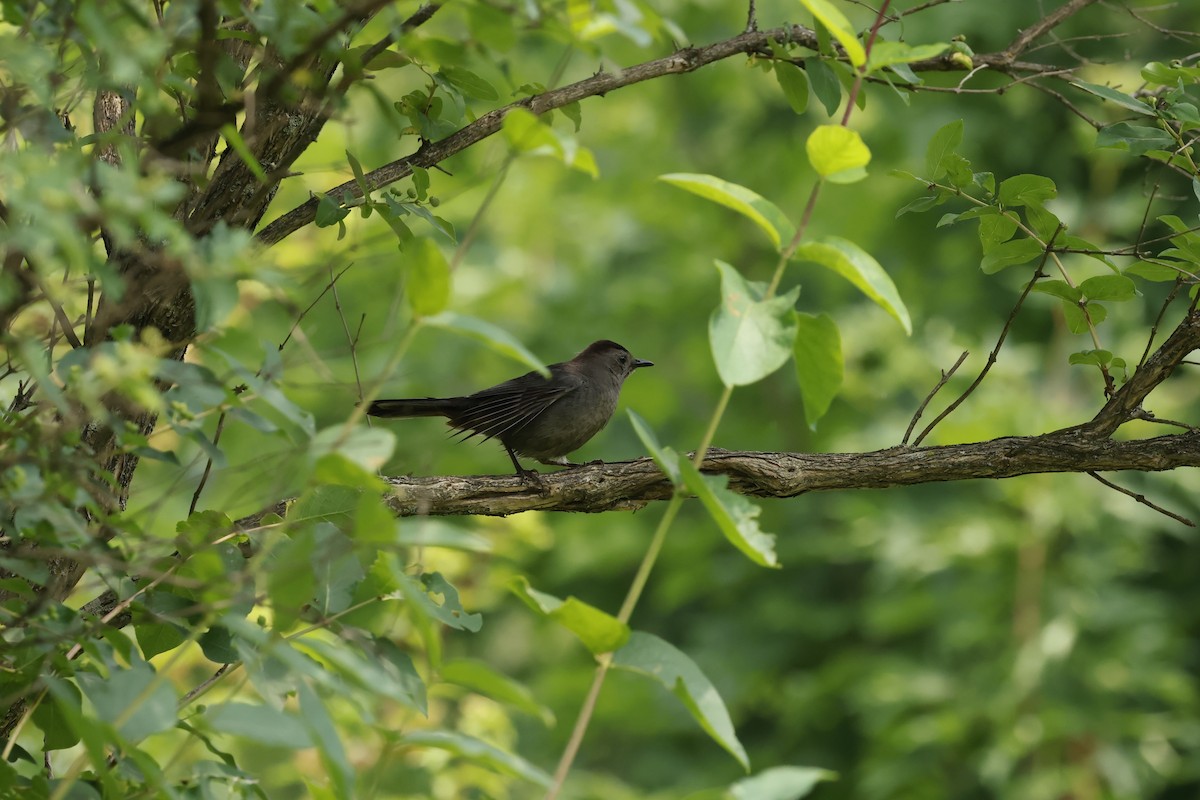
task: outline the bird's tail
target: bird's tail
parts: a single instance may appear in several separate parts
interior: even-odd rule
[[[367,414],[371,416],[392,418],[434,416],[451,416],[459,410],[460,404],[464,398],[418,398],[414,399],[387,399],[374,401],[368,406]]]

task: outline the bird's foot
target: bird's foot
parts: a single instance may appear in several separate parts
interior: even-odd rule
[[[547,486],[541,473],[535,470],[520,468],[515,475],[525,484],[542,492],[546,492]]]

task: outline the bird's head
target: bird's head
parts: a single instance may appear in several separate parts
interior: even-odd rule
[[[653,362],[634,358],[626,348],[610,340],[600,340],[591,344],[581,352],[572,360],[581,367],[588,369],[604,368],[613,374],[621,382],[637,368],[653,366]]]

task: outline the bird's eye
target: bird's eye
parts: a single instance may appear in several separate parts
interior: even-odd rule
[[[620,354],[619,357],[619,362],[623,365],[627,363],[628,361],[628,356],[625,354]]]

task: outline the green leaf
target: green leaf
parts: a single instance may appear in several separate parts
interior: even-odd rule
[[[867,61],[866,72],[871,73],[890,66],[915,62],[936,57],[949,48],[949,44],[931,44],[912,46],[902,42],[885,41],[878,38],[873,45]]]
[[[1079,287],[1085,297],[1090,300],[1123,301],[1133,299],[1137,293],[1136,286],[1131,279],[1123,275],[1102,275],[1089,278],[1083,281]]]
[[[593,154],[588,150],[580,146],[572,136],[557,131],[526,109],[518,107],[510,110],[504,118],[502,131],[506,139],[516,152],[551,156],[568,166],[590,174],[594,177],[599,176]]]
[[[333,643],[312,637],[297,641],[298,650],[311,652],[324,669],[343,678],[349,685],[358,687],[377,696],[397,701],[424,714],[428,713],[426,688],[412,662],[411,657],[392,641],[382,638],[373,638],[354,647],[347,647],[342,643]]]
[[[964,128],[963,120],[959,119],[942,126],[933,136],[927,146],[925,160],[925,175],[929,180],[936,181],[946,174],[948,167],[948,157],[956,152],[962,141]]]
[[[1181,81],[1185,83],[1194,83],[1200,80],[1200,67],[1187,67],[1177,61],[1169,64],[1161,62],[1148,62],[1140,71],[1141,76],[1148,82],[1164,86],[1174,87]]]
[[[909,335],[912,330],[910,316],[891,279],[875,259],[853,242],[834,236],[828,236],[821,240],[800,244],[794,255],[794,259],[816,263],[842,275],[873,301],[879,305],[896,319]]]
[[[1033,286],[1032,291],[1044,293],[1060,298],[1069,302],[1077,302],[1082,299],[1083,293],[1078,287],[1074,287],[1062,280],[1040,280]]]
[[[1064,317],[1071,332],[1077,334],[1087,333],[1090,329],[1087,321],[1090,317],[1092,325],[1099,325],[1107,316],[1107,308],[1097,303],[1087,303],[1087,317],[1079,304],[1063,301],[1063,307]]]
[[[312,601],[316,588],[316,579],[311,568],[311,560],[315,543],[311,526],[291,526],[291,531],[279,539],[277,544],[266,552],[267,596],[274,614],[273,623],[277,629],[286,630],[298,619],[304,606]]]
[[[926,194],[918,197],[908,203],[897,211],[895,217],[898,218],[908,213],[920,213],[936,206],[941,199],[938,195],[932,194]],[[955,217],[958,215],[949,215]]]
[[[796,328],[793,309],[799,293],[799,286],[779,298],[763,299],[763,287],[745,281],[735,268],[717,259],[716,265],[721,274],[722,303],[713,311],[709,321],[709,339],[718,373],[726,386],[746,385],[760,380],[781,367],[791,354]]]
[[[203,712],[208,723],[214,729],[221,732],[245,737],[261,745],[295,749],[311,747],[314,743],[306,727],[302,724],[297,716],[268,706],[238,702],[229,702],[210,706]]]
[[[364,172],[359,161],[350,150],[346,150],[345,153],[350,167],[357,183],[365,196],[368,193],[369,187],[366,180]]]
[[[986,274],[993,274],[1010,266],[1026,263],[1040,257],[1044,252],[1043,246],[1035,240],[1024,238],[1001,243],[993,246],[985,253],[981,262],[981,269]]]
[[[1096,349],[1094,350],[1086,350],[1074,353],[1069,356],[1069,363],[1072,365],[1106,365],[1112,360],[1112,354],[1109,350]]]
[[[811,767],[781,766],[765,770],[754,776],[737,781],[729,787],[732,800],[798,800],[810,794],[818,782],[836,780],[837,774],[829,770]]]
[[[441,730],[428,730],[406,733],[397,740],[399,745],[436,748],[455,754],[477,765],[548,788],[552,781],[551,776],[521,757],[479,739],[456,732]]]
[[[1001,182],[998,191],[998,198],[1002,205],[1008,206],[1041,205],[1047,200],[1052,199],[1057,196],[1057,190],[1053,181],[1045,176],[1033,174],[1021,174],[1009,178]]]
[[[768,236],[777,250],[781,250],[794,238],[795,228],[782,210],[772,203],[749,189],[707,174],[673,173],[658,176],[660,180],[688,191],[738,212],[756,223]]]
[[[660,445],[653,431],[644,420],[631,409],[626,410],[637,435],[649,452],[655,463],[675,486],[680,486],[682,482],[676,463],[677,453],[670,448],[665,448]]]
[[[978,232],[982,247],[985,253],[990,251],[996,246],[1011,239],[1018,227],[1018,221],[1012,211],[1002,213],[991,213],[979,216],[980,226]],[[960,219],[968,218],[969,212],[964,212]]]
[[[344,423],[319,431],[310,443],[309,455],[315,462],[325,456],[336,453],[340,455],[361,468],[366,473],[359,477],[370,480],[374,478],[373,473],[381,467],[391,456],[395,446],[395,434],[383,428],[352,427],[347,429]],[[362,483],[358,478],[342,485],[358,486]]]
[[[809,82],[804,71],[797,66],[785,61],[777,61],[774,67],[776,78],[785,96],[794,112],[802,115],[807,109],[809,97]]]
[[[1134,275],[1150,281],[1158,282],[1173,281],[1183,275],[1182,268],[1174,268],[1165,264],[1142,261],[1138,261],[1124,271],[1124,275]]]
[[[343,221],[350,213],[350,209],[341,207],[340,203],[330,195],[322,195],[319,201],[314,220],[317,227],[328,227]]]
[[[195,306],[196,326],[198,331],[210,331],[215,330],[224,323],[238,306],[240,298],[237,281],[222,277],[212,277],[194,278],[191,283]]]
[[[350,764],[336,728],[323,702],[306,682],[299,681],[297,687],[301,719],[316,746],[324,773],[330,777],[337,797],[353,797],[354,771]]]
[[[423,324],[448,330],[472,337],[483,342],[495,351],[526,365],[546,377],[550,375],[548,368],[534,355],[510,334],[498,327],[473,317],[450,312],[443,312],[435,316],[422,319]]]
[[[1025,207],[1025,216],[1030,228],[1034,231],[1041,240],[1048,243],[1058,234],[1062,225],[1058,217],[1038,204],[1030,204]]]
[[[1080,89],[1103,99],[1108,100],[1126,109],[1148,116],[1154,116],[1156,112],[1145,103],[1129,95],[1107,86],[1102,86],[1081,81],[1071,81],[1072,85]]]
[[[268,183],[268,178],[264,169],[248,146],[238,130],[233,124],[227,123],[221,127],[221,135],[251,172],[261,183]]]
[[[442,67],[440,74],[452,85],[466,95],[487,101],[496,101],[499,96],[495,88],[485,80],[476,74],[462,67],[450,65]]]
[[[806,152],[810,162],[819,175],[833,183],[852,183],[866,176],[865,167],[871,159],[871,153],[857,132],[841,125],[827,124],[816,128],[806,141]]]
[[[461,604],[457,589],[452,585],[438,572],[420,574],[419,582],[407,575],[401,575],[400,586],[400,593],[418,609],[432,618],[454,629],[478,632],[482,626],[482,616],[477,613],[468,613]],[[441,603],[435,598],[436,594],[441,596]]]
[[[843,47],[852,65],[856,67],[862,67],[866,61],[866,54],[862,45],[858,39],[845,16],[827,0],[801,0],[801,2]]]
[[[493,699],[502,704],[539,719],[547,726],[554,725],[554,714],[549,708],[539,703],[534,694],[528,687],[499,672],[487,662],[470,659],[458,659],[444,663],[439,674],[443,681],[463,687]]]
[[[60,681],[58,692],[48,692],[34,710],[32,716],[32,722],[44,733],[44,742],[43,746],[46,751],[70,748],[79,742],[80,738],[71,722],[82,715],[82,695],[75,685],[67,681]]]
[[[142,653],[143,658],[148,659],[152,658],[156,655],[172,650],[185,642],[188,638],[187,630],[181,626],[171,623],[154,623],[138,624],[134,626],[139,647]]]
[[[117,728],[124,739],[133,744],[153,734],[174,728],[177,719],[177,698],[169,681],[159,678],[151,665],[142,661],[135,661],[127,668],[112,667],[107,679],[94,673],[82,672],[75,673],[77,682],[94,707],[99,718]]]
[[[1133,155],[1141,155],[1154,150],[1167,150],[1175,147],[1175,141],[1170,134],[1158,127],[1147,125],[1137,125],[1127,122],[1119,122],[1103,127],[1097,134],[1095,145],[1099,147],[1126,150]]]
[[[810,428],[815,429],[817,421],[826,413],[832,400],[839,391],[843,378],[843,360],[839,330],[831,317],[824,313],[819,316],[796,313],[797,329],[793,350],[793,354],[803,402],[806,420]]]
[[[406,275],[405,288],[410,306],[416,316],[432,316],[444,310],[449,302],[451,286],[451,275],[448,262],[438,246],[429,238],[417,238],[404,248]]]
[[[486,554],[492,552],[493,546],[489,539],[473,531],[434,518],[427,517],[405,523],[394,539],[396,543],[403,546],[441,548]]]
[[[841,85],[832,69],[824,59],[817,57],[804,59],[804,67],[813,91],[830,116],[834,115],[840,105],[841,97]]]
[[[592,653],[597,654],[611,652],[621,647],[629,638],[629,627],[614,617],[570,595],[564,600],[533,589],[525,577],[517,576],[510,581],[509,588],[533,610],[562,625],[576,635]]]
[[[613,655],[612,667],[650,676],[677,696],[706,733],[737,760],[747,772],[750,767],[748,756],[738,738],[727,709],[713,685],[691,658],[665,640],[648,633],[636,631],[631,633],[627,644]]]
[[[776,536],[762,532],[756,519],[762,510],[745,497],[727,489],[728,475],[702,475],[687,456],[680,454],[677,462],[687,488],[697,496],[728,540],[754,562],[762,566],[778,568],[779,564],[774,548]]]

